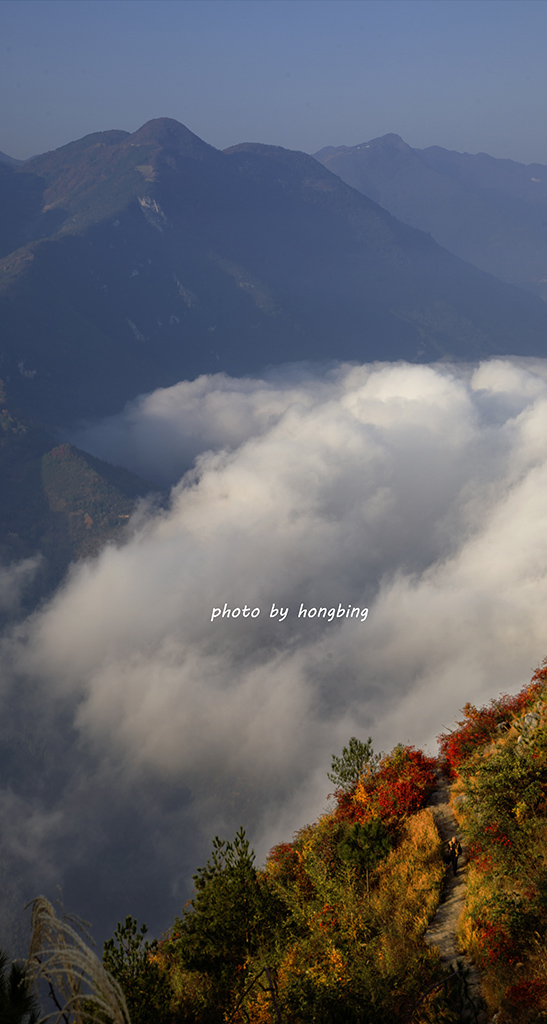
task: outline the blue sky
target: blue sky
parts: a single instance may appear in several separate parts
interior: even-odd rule
[[[547,4],[539,0],[205,0],[1,0],[0,5],[0,150],[20,159],[59,146],[93,131],[120,128],[132,131],[152,117],[171,116],[220,149],[247,140],[313,152],[325,145],[353,145],[392,131],[414,146],[437,145],[529,162],[547,162],[546,108],[547,104]]]

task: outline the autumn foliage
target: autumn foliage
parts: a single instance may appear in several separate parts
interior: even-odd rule
[[[352,791],[337,790],[335,794],[337,801],[335,820],[351,823],[362,823],[378,816],[385,821],[415,812],[424,806],[435,785],[435,771],[437,762],[412,746],[405,746],[400,744],[380,761],[378,769],[361,778]]]
[[[423,935],[440,899],[444,869],[432,811],[424,807],[435,782],[435,760],[411,746],[398,745],[388,756],[373,755],[371,743],[352,739],[340,758],[333,758],[332,782],[339,780],[332,809],[298,831],[291,842],[282,842],[272,849],[263,870],[256,868],[242,831],[231,844],[215,839],[211,860],[195,875],[196,893],[159,951],[172,985],[176,1024],[275,1024],[290,1021],[294,1024],[383,1024],[388,1020],[403,1019],[422,991],[443,974],[436,955],[423,945]]]
[[[196,892],[168,937],[159,944],[155,960],[169,981],[171,1024],[372,1024],[413,1019],[411,1024],[463,1020],[438,957],[424,942],[424,935],[441,897],[445,876],[441,843],[428,802],[442,767],[453,780],[454,807],[471,863],[466,873],[468,898],[460,930],[461,945],[481,968],[490,1015],[500,1024],[526,1024],[547,1019],[547,715],[547,663],[516,696],[501,695],[482,708],[467,704],[455,729],[439,737],[439,761],[412,746],[399,744],[388,755],[373,755],[371,743],[352,738],[328,776],[336,786],[330,810],[272,849],[263,870],[257,867],[243,831],[230,843],[215,838],[211,859],[195,876]]]
[[[516,695],[502,695],[481,708],[477,708],[470,703],[466,703],[463,709],[464,718],[457,723],[458,729],[439,735],[438,740],[440,757],[452,778],[457,777],[459,767],[478,749],[494,739],[498,731],[532,706],[545,689],[547,682],[547,668],[545,664],[534,673],[531,681]]]
[[[547,1019],[547,986],[544,979],[547,966],[547,852],[545,840],[547,833],[547,663],[542,664],[528,685],[514,696],[503,695],[481,709],[466,704],[457,729],[440,737],[440,750],[454,783],[456,810],[466,837],[470,859],[466,907],[461,927],[461,940],[483,971],[484,985],[491,1014],[495,1013],[498,1024],[525,1024]]]

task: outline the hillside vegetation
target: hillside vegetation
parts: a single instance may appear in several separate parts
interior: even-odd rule
[[[421,939],[440,897],[444,870],[431,811],[422,808],[434,784],[434,762],[415,749],[401,746],[377,763],[367,763],[350,786],[337,788],[335,809],[299,831],[292,842],[273,847],[264,871],[256,871],[244,834],[240,832],[231,845],[215,840],[212,859],[195,877],[196,895],[176,921],[169,938],[160,946],[160,958],[182,998],[183,1020],[290,1021],[382,1021],[402,1015],[439,970],[436,956],[424,950]]]
[[[300,829],[291,842],[274,846],[263,869],[258,869],[243,828],[231,842],[215,838],[210,859],[194,876],[195,894],[162,940],[146,941],[146,927],[129,916],[104,947],[103,967],[89,959],[88,974],[113,976],[126,1015],[135,1024],[413,1024],[495,1020],[497,1024],[530,1024],[547,1020],[547,854],[547,662],[517,696],[500,696],[479,710],[468,703],[455,729],[441,736],[438,760],[401,743],[389,755],[375,756],[370,743],[353,738],[340,757],[334,757],[329,778],[335,786],[333,807],[315,822]],[[441,769],[452,778],[452,802],[469,856],[467,900],[459,926],[460,946],[479,966],[488,1015],[469,994],[464,965],[445,964],[423,938],[442,898],[447,864],[428,799],[437,785]],[[42,898],[35,902],[34,917],[47,921],[48,934],[72,935],[62,962],[80,963],[83,943]],[[78,1008],[70,1019],[82,1024],[110,1020],[104,1001],[99,1005],[92,991],[83,995],[76,975],[69,988]],[[47,959],[56,950],[42,949],[35,935],[29,966],[48,979]]]
[[[547,662],[517,696],[504,696],[479,709],[467,703],[458,730],[440,737],[440,746],[455,781],[452,791],[453,808],[467,837],[470,851],[467,904],[460,928],[460,939],[483,971],[483,988],[490,1010],[497,1013],[496,1024],[521,1024],[547,1020],[547,846]]]
[[[446,983],[451,971],[441,964],[438,953],[425,945],[422,938],[441,898],[445,873],[441,844],[427,800],[435,784],[436,761],[412,747],[398,745],[389,755],[374,757],[370,744],[353,739],[340,758],[333,758],[334,807],[316,822],[300,829],[291,843],[282,843],[272,849],[264,869],[258,869],[242,828],[230,842],[215,838],[210,859],[195,875],[195,895],[160,942],[147,943],[145,929],[129,916],[105,945],[103,963],[122,988],[132,1024],[198,1024],[308,1022],[371,1024],[400,1021],[461,1020],[461,986]],[[94,1017],[93,999],[82,1002],[79,1024],[90,1024]],[[45,977],[43,955],[36,943],[40,976]]]

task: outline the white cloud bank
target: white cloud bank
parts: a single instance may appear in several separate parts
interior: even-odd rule
[[[496,360],[474,367],[396,365],[341,366],[321,377],[238,381],[215,375],[150,395],[78,440],[99,454],[148,474],[154,464],[166,475],[200,450],[195,467],[173,489],[169,509],[141,508],[129,543],[75,568],[63,589],[4,643],[17,672],[40,683],[43,701],[66,702],[85,747],[112,767],[112,779],[149,778],[191,789],[196,813],[208,835],[245,823],[261,855],[324,807],[330,758],[353,734],[373,737],[374,748],[387,750],[400,739],[435,749],[435,735],[453,722],[460,706],[520,688],[547,651],[547,362]],[[368,618],[299,619],[299,606],[369,608]],[[211,618],[212,608],[261,608],[259,617]],[[269,616],[272,605],[290,609],[284,621]]]

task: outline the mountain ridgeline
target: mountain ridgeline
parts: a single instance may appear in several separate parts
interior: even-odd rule
[[[400,166],[425,167],[424,158],[392,136],[354,151],[327,150],[318,155],[328,167],[307,154],[259,144],[240,144],[221,153],[174,120],[158,118],[132,133],[114,130],[94,134],[22,163],[0,155],[0,432],[0,558],[3,565],[45,554],[35,599],[57,583],[72,559],[90,554],[122,534],[137,495],[147,492],[148,485],[59,442],[57,432],[81,419],[113,414],[138,394],[206,373],[254,374],[290,361],[473,360],[497,354],[547,354],[547,305],[538,297],[475,268],[439,246],[430,234],[401,222],[381,207],[397,174],[387,166],[394,152]],[[458,189],[454,184],[458,154],[429,153],[422,192],[450,211],[453,200],[465,224],[463,193],[488,205],[493,199],[471,158],[461,157]],[[514,172],[512,203],[541,205],[536,173],[529,186]],[[367,174],[354,170],[364,150],[371,153]],[[499,195],[509,173],[495,161]],[[529,286],[530,271],[526,268],[514,281]],[[393,211],[413,221],[403,203]],[[350,185],[340,179],[351,163]],[[475,258],[473,247],[459,254]]]
[[[406,223],[429,232],[438,243],[465,260],[505,281],[520,286],[547,300],[547,166],[539,164],[524,165],[511,160],[494,158],[484,153],[474,155],[451,151],[435,146],[420,150],[412,148],[397,135],[389,134],[352,147],[327,147],[315,154],[316,159],[350,185],[374,200]]]
[[[52,427],[117,411],[126,400],[141,392],[204,373],[225,371],[239,376],[291,360],[396,360],[474,359],[500,353],[544,354],[547,337],[547,308],[539,299],[475,269],[439,247],[429,235],[403,224],[308,155],[271,146],[243,144],[220,153],[174,120],[157,119],[132,134],[118,130],[96,133],[16,167],[0,162],[2,186],[0,216],[0,373],[19,407]]]

